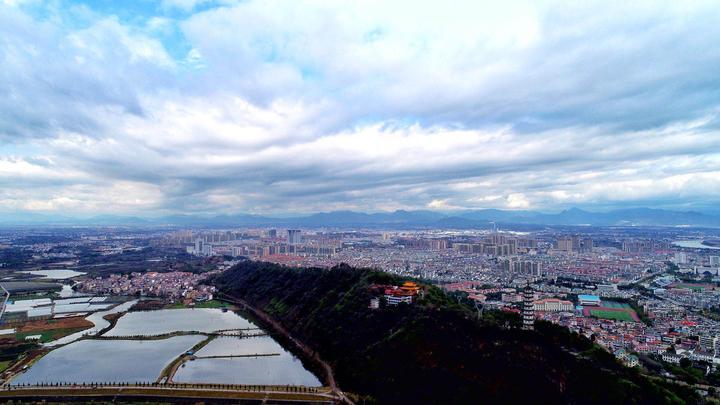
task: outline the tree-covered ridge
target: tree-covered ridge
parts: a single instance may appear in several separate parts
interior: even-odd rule
[[[624,368],[608,353],[592,344],[588,339],[547,323],[538,323],[535,333],[517,329],[518,319],[515,315],[489,312],[479,320],[473,307],[435,287],[425,286],[424,296],[412,305],[385,306],[378,310],[368,309],[368,303],[374,295],[371,284],[400,284],[404,279],[378,271],[341,266],[328,270],[312,268],[296,269],[268,263],[245,261],[220,276],[214,281],[221,291],[240,298],[271,315],[293,334],[315,350],[333,366],[337,381],[343,389],[363,396],[367,400],[386,403],[541,403],[677,403],[698,401],[696,395],[687,389],[651,381],[634,370]]]

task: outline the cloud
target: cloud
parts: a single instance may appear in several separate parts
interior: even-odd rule
[[[516,1],[499,4],[463,1],[450,8],[439,3],[367,2],[297,2],[251,1],[236,3],[184,1],[159,3],[147,16],[130,19],[98,10],[87,11],[81,21],[66,16],[72,2],[57,2],[59,9],[0,5],[0,93],[9,95],[0,100],[0,210],[151,213],[158,212],[303,212],[334,209],[463,209],[467,208],[556,209],[572,206],[599,207],[638,205],[693,207],[719,202],[720,134],[719,130],[720,94],[716,77],[720,54],[711,51],[720,37],[716,22],[720,12],[711,2],[650,4],[586,3],[582,5]]]

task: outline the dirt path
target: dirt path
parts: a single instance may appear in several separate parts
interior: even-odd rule
[[[187,352],[182,354],[170,363],[161,373],[156,381],[158,383],[164,382],[169,383],[173,383],[173,378],[180,367],[193,356],[187,354]],[[214,340],[216,336],[211,335],[206,338],[192,347],[189,352],[195,353]]]
[[[47,320],[29,321],[26,322],[17,328],[17,332],[22,333],[43,331],[57,329],[86,329],[94,326],[92,322],[88,321],[82,316],[78,316],[76,317],[71,317]]]

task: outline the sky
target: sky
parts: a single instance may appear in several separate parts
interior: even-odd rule
[[[290,214],[340,210],[362,211],[500,209],[554,211],[574,207],[596,210],[641,206],[682,210],[720,211],[720,5],[717,1],[406,1],[140,0],[132,1],[0,0],[0,213],[99,214],[160,215],[178,213],[218,213]]]

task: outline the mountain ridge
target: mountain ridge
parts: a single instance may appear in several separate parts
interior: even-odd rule
[[[509,210],[489,209],[442,212],[423,210],[412,211],[400,210],[389,212],[368,213],[353,211],[333,211],[286,217],[276,217],[242,213],[215,215],[200,215],[178,214],[159,217],[126,216],[118,215],[101,215],[83,218],[66,215],[54,215],[33,213],[25,214],[0,215],[0,226],[27,225],[31,226],[56,225],[114,226],[118,225],[135,226],[284,226],[307,227],[434,227],[457,228],[489,228],[496,224],[578,226],[654,226],[675,227],[682,226],[716,228],[720,227],[720,214],[711,214],[694,211],[678,211],[650,208],[631,208],[600,212],[594,212],[572,207],[557,213],[549,213],[527,210],[515,211]]]

